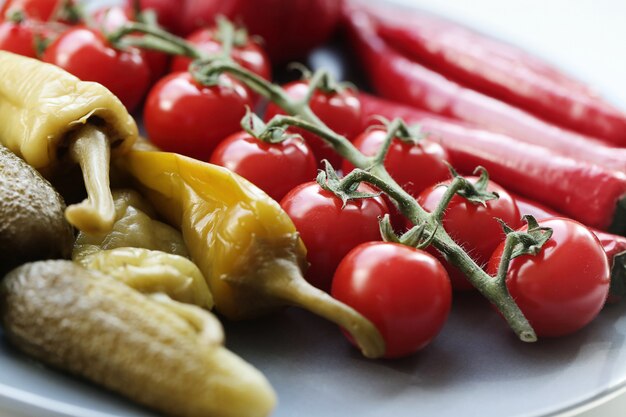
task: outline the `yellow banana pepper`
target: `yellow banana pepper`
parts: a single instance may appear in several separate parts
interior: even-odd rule
[[[307,283],[302,276],[302,270],[306,265],[306,250],[291,220],[278,204],[257,187],[227,169],[171,153],[132,151],[119,160],[122,166],[135,180],[143,193],[166,220],[179,227],[192,258],[204,275],[212,292],[216,309],[228,318],[241,319],[256,316],[286,305],[295,305],[305,308],[338,324],[352,334],[366,357],[380,357],[384,352],[384,341],[374,325],[354,310]]]
[[[137,126],[120,101],[108,89],[97,83],[81,81],[76,77],[53,65],[0,50],[0,142],[46,176],[50,175],[60,160],[61,150],[67,150],[70,158],[81,165],[89,198],[81,204],[68,207],[65,217],[79,229],[94,232],[106,231],[111,226],[114,214],[112,200],[108,191],[109,152],[111,147],[117,153],[122,153],[130,149],[138,134]]]

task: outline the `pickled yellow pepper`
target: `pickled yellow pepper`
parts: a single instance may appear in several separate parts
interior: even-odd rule
[[[302,269],[306,267],[306,250],[291,220],[278,204],[257,187],[227,169],[175,154],[162,152],[132,151],[119,160],[122,166],[136,181],[140,189],[158,211],[172,224],[180,227],[186,244],[193,260],[204,274],[214,298],[215,308],[226,317],[236,319],[253,317],[287,305],[300,306],[336,323],[352,334],[366,357],[380,357],[384,352],[384,341],[375,326],[356,311],[306,282],[302,275]]]
[[[81,230],[92,232],[108,231],[113,222],[115,214],[109,187],[108,171],[111,148],[116,153],[122,153],[130,149],[138,134],[136,124],[123,105],[109,90],[97,83],[85,82],[55,66],[0,50],[0,142],[44,175],[49,176],[60,162],[60,156],[65,149],[71,158],[81,166],[89,199],[80,204],[68,207],[65,215],[71,223]]]

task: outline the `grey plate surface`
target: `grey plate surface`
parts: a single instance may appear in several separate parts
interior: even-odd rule
[[[443,331],[433,344],[414,357],[393,361],[371,361],[364,359],[348,344],[335,326],[304,312],[293,309],[265,319],[241,323],[226,323],[227,345],[264,372],[277,391],[280,400],[275,417],[305,417],[358,415],[362,417],[387,416],[403,417],[416,416],[518,417],[546,416],[575,407],[626,385],[626,305],[612,306],[606,309],[594,323],[582,331],[569,337],[526,344],[517,341],[500,318],[481,300],[473,296],[457,296],[454,309]],[[121,417],[143,417],[153,415],[117,396],[83,381],[36,364],[16,352],[0,337],[0,410],[19,410],[24,416]]]

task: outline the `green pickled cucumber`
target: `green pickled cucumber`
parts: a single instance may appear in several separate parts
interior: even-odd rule
[[[224,347],[222,326],[212,314],[198,307],[176,302],[163,295],[146,296],[99,272],[85,269],[69,261],[42,261],[24,265],[10,272],[0,284],[0,320],[9,341],[24,352],[45,363],[91,380],[140,403],[172,416],[193,417],[264,417],[270,414],[276,402],[274,391],[260,372]]]
[[[6,148],[0,145],[0,277],[14,267],[29,261],[70,257],[74,240],[73,230],[64,217],[65,203],[55,189],[33,168]]]

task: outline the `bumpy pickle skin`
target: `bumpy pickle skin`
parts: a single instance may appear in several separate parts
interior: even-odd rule
[[[135,181],[142,192],[169,223],[180,228],[192,259],[204,274],[213,295],[216,310],[230,319],[243,319],[257,316],[287,305],[300,306],[336,323],[351,333],[365,356],[375,358],[384,354],[384,341],[374,325],[354,310],[307,283],[302,276],[302,271],[306,266],[306,250],[291,220],[276,202],[255,186],[227,169],[171,153],[131,151],[119,162]]]
[[[175,302],[161,296],[145,296],[119,282],[95,271],[89,271],[70,261],[47,261],[25,265],[9,273],[0,285],[0,318],[8,340],[24,352],[45,363],[91,380],[140,403],[171,416],[196,417],[263,417],[270,414],[276,400],[274,391],[261,373],[222,346],[223,335],[220,324],[214,316],[200,308]]]
[[[44,259],[69,258],[74,240],[74,232],[64,217],[65,204],[62,198],[52,186],[39,173],[4,146],[0,145],[0,278],[11,269],[25,262]]]

